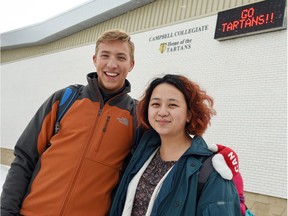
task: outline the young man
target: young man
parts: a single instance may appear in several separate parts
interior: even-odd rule
[[[130,89],[130,83],[126,80],[127,74],[134,68],[134,45],[128,34],[120,30],[112,30],[103,33],[96,42],[96,50],[93,60],[97,72],[88,74],[87,78],[88,84],[80,89],[80,94],[62,119],[58,133],[54,135],[54,127],[56,119],[58,106],[64,89],[57,91],[43,103],[20,137],[15,147],[15,159],[12,163],[3,187],[1,198],[1,216],[11,215],[48,216],[87,216],[92,215],[103,216],[108,213],[111,201],[111,195],[118,182],[124,159],[126,158],[134,144],[136,122],[134,114],[135,103],[129,95]]]
[[[133,99],[127,94],[130,90],[130,84],[126,79],[127,74],[134,68],[134,44],[130,41],[130,37],[124,32],[117,30],[103,33],[96,42],[96,50],[93,60],[97,73],[91,73],[87,75],[88,84],[81,89],[79,96],[62,119],[59,132],[53,136],[54,125],[58,106],[63,90],[57,91],[41,106],[19,139],[15,147],[15,159],[12,164],[3,187],[3,192],[1,196],[1,212],[3,216],[19,214],[32,216],[59,215],[64,216],[83,215],[105,215],[109,209],[111,192],[118,182],[123,161],[130,151],[133,141],[134,127],[135,129],[133,111],[134,106]]]

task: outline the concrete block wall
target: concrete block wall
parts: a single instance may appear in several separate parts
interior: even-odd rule
[[[257,216],[287,216],[287,199],[284,199],[270,196],[264,195],[248,192],[244,192],[245,198],[245,202],[248,208]]]
[[[5,148],[0,148],[1,155],[0,156],[1,160],[1,164],[3,165],[10,166],[15,157],[14,158],[13,151],[14,150]]]

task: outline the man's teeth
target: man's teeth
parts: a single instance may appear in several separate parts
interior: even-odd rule
[[[110,76],[114,77],[118,75],[116,73],[112,73],[106,72],[107,75]]]

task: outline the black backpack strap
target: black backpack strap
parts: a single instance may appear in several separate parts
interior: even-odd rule
[[[201,195],[203,189],[211,173],[213,172],[214,168],[212,164],[212,158],[214,155],[214,154],[208,157],[204,157],[202,161],[202,165],[199,171],[198,181],[197,194],[197,201],[198,201]]]
[[[60,122],[64,115],[77,98],[80,92],[82,85],[77,85],[77,84],[75,85],[71,85],[66,88],[65,89],[62,96],[58,107],[56,121],[54,128],[54,134],[57,134],[60,128]]]

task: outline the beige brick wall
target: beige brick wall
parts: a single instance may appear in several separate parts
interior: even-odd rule
[[[285,199],[254,193],[248,192],[244,192],[245,196],[245,202],[248,208],[257,216],[287,216],[287,199]]]
[[[245,202],[248,208],[257,216],[287,216],[287,199],[284,199],[270,196],[253,193],[249,192],[245,192]],[[9,166],[14,158],[13,151],[14,150],[3,148],[1,148],[1,164],[7,165]]]
[[[13,150],[5,148],[0,148],[1,150],[1,164],[5,165],[10,166],[10,165],[14,158],[13,151]]]

